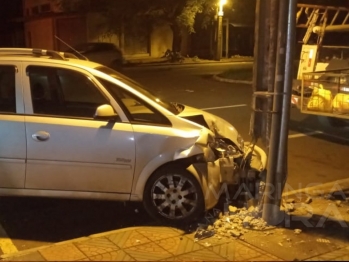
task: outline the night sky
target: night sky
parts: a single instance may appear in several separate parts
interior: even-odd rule
[[[14,17],[22,16],[22,0],[0,0],[0,20],[4,21],[5,20]]]

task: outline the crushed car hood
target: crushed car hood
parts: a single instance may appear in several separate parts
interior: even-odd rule
[[[184,109],[178,116],[186,119],[201,125],[211,130],[217,137],[228,138],[237,145],[240,145],[242,141],[239,141],[239,134],[235,128],[235,127],[225,120],[217,116],[202,110],[184,105]]]

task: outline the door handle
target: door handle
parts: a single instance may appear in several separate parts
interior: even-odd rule
[[[48,132],[42,131],[40,131],[32,135],[32,138],[37,141],[42,142],[48,140],[50,138],[50,134]]]

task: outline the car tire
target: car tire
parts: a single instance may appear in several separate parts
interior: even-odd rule
[[[196,178],[188,171],[184,168],[166,167],[158,170],[152,175],[145,186],[144,195],[144,206],[150,216],[159,221],[167,223],[174,224],[193,222],[195,220],[204,213],[205,207],[203,192],[201,187]]]

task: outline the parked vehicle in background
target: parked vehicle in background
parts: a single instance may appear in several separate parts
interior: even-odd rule
[[[349,30],[349,8],[343,7],[326,6],[302,4],[298,4],[297,20],[297,26],[306,30],[302,43],[297,78],[293,83],[292,96],[291,103],[299,108],[302,113],[317,115],[320,122],[330,126],[341,127],[347,126],[349,122],[349,46],[343,45],[342,40],[334,42],[331,36],[345,36]],[[324,43],[328,40],[327,44]]]
[[[91,61],[104,65],[116,70],[120,70],[123,66],[125,62],[122,52],[115,44],[106,42],[88,42],[82,43],[72,47],[74,48],[66,51],[72,53],[80,58],[81,58],[81,54],[87,58]]]
[[[90,61],[68,58],[60,52],[36,49],[0,49],[0,194],[19,196],[55,197],[101,199],[123,201],[142,201],[148,213],[156,219],[180,223],[190,222],[216,205],[221,193],[229,193],[224,189],[231,189],[235,186],[245,185],[253,193],[260,178],[264,177],[267,159],[265,152],[256,145],[245,142],[234,127],[222,118],[201,110],[178,103],[165,101],[148,91],[139,84],[111,68]]]

